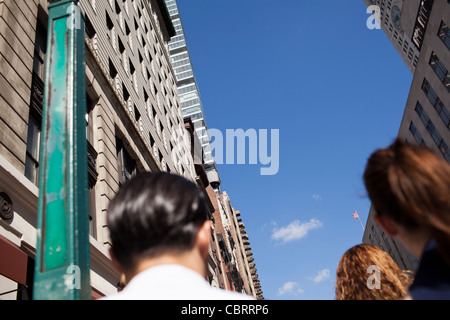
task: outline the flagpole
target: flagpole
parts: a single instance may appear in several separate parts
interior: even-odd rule
[[[363,230],[364,233],[365,231],[365,227],[364,227],[360,218],[357,219],[359,220]]]
[[[365,231],[365,227],[364,227],[360,218],[358,214],[356,208],[353,215],[353,217],[354,217],[360,221],[361,226],[363,230],[363,234]]]

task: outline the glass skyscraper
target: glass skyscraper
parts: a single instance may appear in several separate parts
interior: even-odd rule
[[[205,119],[205,115],[199,90],[196,81],[186,41],[182,24],[177,5],[176,0],[165,0],[171,19],[176,31],[176,36],[173,37],[169,43],[169,48],[172,65],[175,73],[182,114],[184,118],[190,117],[194,125],[195,129],[203,148],[205,155],[205,164],[206,170],[215,169],[215,165],[211,150],[210,140]]]

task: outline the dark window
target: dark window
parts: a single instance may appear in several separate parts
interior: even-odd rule
[[[47,45],[47,29],[42,23],[38,21],[37,26],[35,42],[34,54],[33,71],[42,81],[44,80],[45,66],[44,68],[45,62],[46,53]]]
[[[89,18],[86,15],[85,26],[85,31],[88,38],[92,40],[95,37],[96,33],[96,32]]]
[[[414,26],[412,41],[420,51],[426,31],[434,0],[421,0],[420,3],[418,13],[416,20],[415,27]]]
[[[450,30],[448,26],[442,21],[440,27],[438,34],[438,36],[449,50],[450,50]]]
[[[38,119],[30,114],[28,125],[27,145],[26,152],[25,175],[30,181],[36,185],[38,185],[39,181],[39,162],[40,150],[41,128],[41,124],[42,118]]]
[[[44,92],[44,81],[45,59],[47,47],[47,30],[43,24],[37,21],[36,32],[33,69],[31,95],[30,107],[28,124],[27,141],[25,168],[25,175],[30,181],[36,185],[39,185],[39,168],[41,140],[43,104]]]
[[[109,72],[112,79],[115,79],[118,73],[112,61],[111,60],[110,58],[109,60]]]
[[[430,135],[442,154],[446,159],[450,156],[450,151],[447,146],[447,145],[440,134],[431,120],[424,110],[420,103],[417,103],[415,110],[416,112],[419,116],[426,128]]]
[[[122,139],[116,139],[116,143],[118,160],[120,177],[119,176],[120,181],[118,182],[122,185],[123,184],[137,174],[137,167],[136,162],[131,156],[124,146]]]
[[[437,95],[437,94],[426,79],[425,78],[422,87],[423,91],[424,91],[428,98],[430,102],[438,113],[445,125],[450,129],[450,114],[448,110],[444,105]]]
[[[425,146],[425,143],[422,137],[418,131],[414,123],[412,122],[411,122],[409,130],[413,135],[417,143],[422,146]]]
[[[450,74],[447,69],[444,65],[442,61],[438,58],[436,54],[433,52],[430,59],[429,63],[432,68],[435,72],[439,79],[444,85],[447,89],[448,92],[450,92]]]

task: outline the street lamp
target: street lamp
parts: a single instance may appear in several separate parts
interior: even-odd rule
[[[87,148],[85,128],[86,98],[84,42],[84,19],[78,6],[78,0],[67,0],[61,1],[49,0],[48,46],[46,60],[44,99],[40,162],[40,176],[38,208],[36,260],[35,276],[33,290],[33,299],[42,300],[67,300],[90,299],[91,295],[89,272],[89,225],[87,187]]]

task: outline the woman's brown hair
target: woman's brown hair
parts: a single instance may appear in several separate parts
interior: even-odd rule
[[[438,249],[442,257],[450,264],[450,165],[441,157],[424,147],[409,145],[397,139],[390,147],[376,151],[370,156],[364,175],[364,181],[370,198],[378,215],[386,216],[411,231],[422,229],[428,230],[436,241]]]
[[[336,300],[401,300],[406,298],[412,279],[411,273],[401,270],[395,262],[387,253],[375,246],[367,244],[360,244],[349,249],[341,258],[336,273]],[[379,276],[378,280],[380,285],[378,288],[371,286],[372,282],[372,273],[374,268],[378,268]]]

